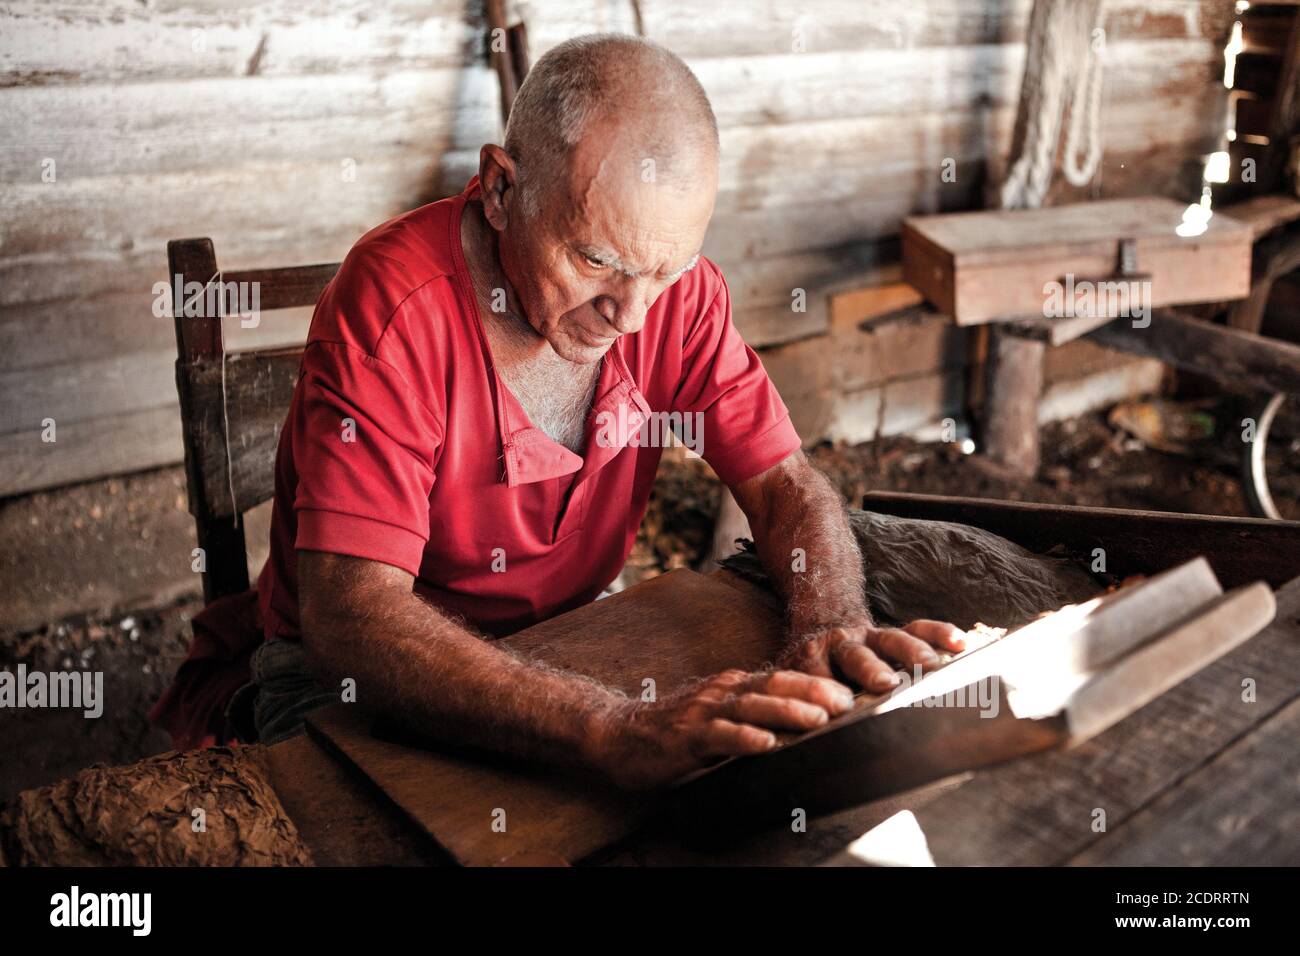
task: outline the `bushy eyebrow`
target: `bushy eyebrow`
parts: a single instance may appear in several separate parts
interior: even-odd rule
[[[598,249],[594,247],[578,246],[577,250],[580,254],[609,268],[628,274],[634,274],[621,261],[616,254],[605,250]]]
[[[576,248],[579,253],[604,266],[631,277],[639,276],[639,272],[623,263],[615,253],[593,247],[577,246]],[[697,266],[700,254],[696,253],[688,263],[667,277],[669,282],[673,282]]]
[[[681,276],[693,270],[697,266],[700,256],[699,252],[690,259],[687,264],[668,277],[670,282],[674,282],[681,278]]]

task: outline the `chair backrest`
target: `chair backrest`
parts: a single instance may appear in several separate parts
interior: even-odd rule
[[[273,496],[275,455],[279,435],[298,375],[302,350],[296,347],[226,353],[222,333],[222,315],[237,314],[240,293],[256,288],[259,312],[313,305],[339,268],[339,263],[221,273],[210,238],[173,240],[168,243],[169,280],[175,290],[173,307],[178,351],[176,379],[182,417],[189,509],[196,522],[206,603],[249,588],[243,513]]]

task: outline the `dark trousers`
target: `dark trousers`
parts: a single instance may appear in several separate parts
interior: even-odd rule
[[[260,743],[273,744],[298,734],[303,730],[306,717],[310,712],[341,701],[341,690],[323,685],[309,669],[305,652],[298,641],[275,640],[264,643],[253,652],[250,662],[252,682],[238,691],[231,703],[231,711],[251,712],[252,731]]]

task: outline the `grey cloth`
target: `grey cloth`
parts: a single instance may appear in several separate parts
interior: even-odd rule
[[[310,671],[305,652],[298,641],[274,640],[263,644],[251,656],[250,664],[252,684],[248,686],[256,692],[252,705],[253,722],[258,742],[273,744],[302,732],[306,716],[313,711],[341,701],[340,691],[321,684]]]

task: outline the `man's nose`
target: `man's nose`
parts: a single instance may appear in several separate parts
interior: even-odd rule
[[[653,300],[650,296],[649,284],[643,280],[628,279],[614,294],[602,296],[597,305],[598,312],[621,334],[633,334],[643,327],[648,309]]]

